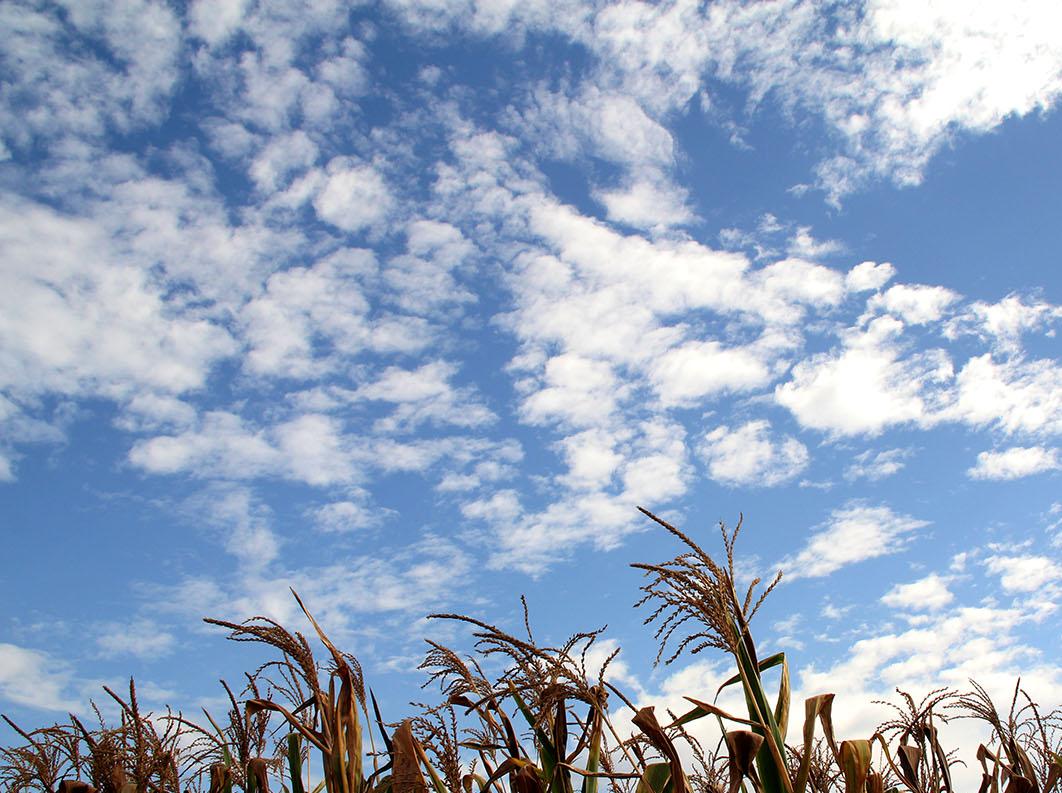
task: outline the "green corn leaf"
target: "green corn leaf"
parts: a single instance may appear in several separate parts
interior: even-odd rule
[[[634,793],[671,793],[671,769],[669,764],[665,762],[647,764]]]
[[[534,716],[517,690],[510,681],[510,693],[528,724],[533,728],[540,751],[541,774],[546,779],[552,780],[558,761],[558,752],[550,737],[541,726],[536,725]]]
[[[762,721],[766,728],[754,725],[753,730],[764,737],[764,745],[757,756],[756,763],[764,793],[793,793],[793,787],[784,758],[784,741],[760,679],[758,665],[753,660],[749,647],[751,640],[740,632],[735,622],[731,619],[731,626],[738,638],[735,653],[751,721]]]
[[[593,774],[597,773],[600,769],[600,759],[603,735],[602,726],[602,717],[598,711],[592,707],[589,717],[591,726],[588,750],[586,770]],[[583,776],[581,788],[581,793],[598,793],[598,778],[594,776]]]
[[[759,671],[762,672],[779,665],[784,665],[786,662],[785,652],[779,652],[759,662],[758,667]],[[719,694],[726,688],[737,683],[741,683],[742,678],[740,674],[733,676],[720,685],[716,692],[715,697],[718,698]]]
[[[696,705],[692,710],[675,720],[671,726],[682,726],[696,720],[710,715],[751,726],[762,728],[763,724],[736,716],[712,704],[706,703],[691,697],[683,697]]]
[[[301,742],[297,733],[291,732],[287,737],[287,755],[291,787],[290,789],[291,793],[304,793],[304,788],[302,780],[302,769]]]

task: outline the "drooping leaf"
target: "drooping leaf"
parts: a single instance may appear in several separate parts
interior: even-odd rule
[[[919,789],[918,769],[922,755],[922,751],[920,747],[914,745],[902,744],[897,747],[897,754],[902,772],[903,781],[913,790]]]
[[[253,758],[248,761],[246,770],[247,784],[247,793],[269,793],[268,770],[267,762],[262,758]]]
[[[757,790],[761,789],[760,781],[756,771],[755,759],[764,741],[764,737],[751,731],[737,730],[725,733],[725,740],[728,752],[729,784],[729,793],[737,793],[742,784],[743,778],[749,778]]]
[[[687,785],[677,750],[671,739],[657,721],[654,707],[648,706],[639,710],[632,720],[633,724],[639,728],[653,746],[666,758],[671,769],[671,793],[686,793]]]
[[[392,785],[394,793],[427,793],[428,788],[420,768],[420,759],[415,745],[416,740],[412,732],[411,721],[405,720],[399,726],[392,737],[393,755]]]
[[[809,697],[805,702],[805,718],[803,728],[803,746],[794,787],[795,793],[805,793],[808,781],[812,757],[816,720],[820,723],[831,751],[836,758],[837,750],[834,738],[832,722],[832,706],[835,695],[830,693]]]

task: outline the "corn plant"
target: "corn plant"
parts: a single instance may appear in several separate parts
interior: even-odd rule
[[[810,697],[805,703],[802,748],[793,751],[786,747],[791,695],[788,662],[784,651],[760,658],[749,625],[760,606],[781,580],[781,571],[759,592],[760,578],[753,580],[742,596],[738,594],[733,551],[743,523],[740,519],[732,532],[720,524],[726,563],[720,564],[685,533],[648,510],[638,509],[682,542],[688,550],[668,561],[657,564],[636,563],[632,566],[645,572],[650,581],[642,587],[643,596],[636,606],[655,605],[644,623],[655,625],[659,648],[656,661],[670,664],[685,652],[696,654],[711,648],[731,654],[737,673],[722,685],[716,696],[727,686],[740,684],[747,708],[747,718],[731,714],[709,702],[687,696],[694,707],[675,722],[681,725],[709,716],[752,728],[724,731],[730,770],[730,789],[735,792],[746,780],[762,793],[806,793],[812,768],[816,724],[820,724],[828,747],[841,771],[847,793],[863,793],[868,781],[875,786],[879,780],[871,772],[871,739],[848,740],[836,743],[832,723],[833,693]],[[769,696],[761,674],[778,666],[782,677],[774,697]],[[797,753],[795,768],[788,761],[787,753]]]
[[[268,793],[268,770],[279,765],[278,760],[264,758],[268,741],[269,710],[246,714],[226,681],[220,680],[229,702],[225,723],[221,724],[204,708],[203,713],[209,728],[180,716],[173,719],[188,728],[195,737],[189,746],[196,751],[195,763],[209,772],[209,793],[231,793],[235,786],[248,793]],[[256,675],[247,675],[247,684],[243,693],[250,699],[261,699]]]
[[[687,697],[692,708],[680,715],[637,705],[605,677],[618,648],[594,671],[587,661],[604,629],[578,633],[556,647],[536,642],[523,599],[524,635],[511,634],[483,620],[459,614],[429,615],[471,626],[475,642],[470,656],[431,641],[421,669],[444,696],[441,703],[416,705],[417,712],[401,721],[386,723],[354,657],[337,649],[296,593],[292,593],[327,653],[326,664],[319,664],[306,637],[260,616],[241,623],[206,619],[229,630],[230,640],[267,644],[281,654],[251,674],[240,697],[223,682],[229,705],[220,721],[204,710],[205,727],[174,713],[157,716],[141,711],[133,680],[124,696],[104,687],[119,709],[118,723],[109,725],[92,703],[98,725],[90,728],[72,714],[69,723],[28,731],[3,717],[24,743],[0,748],[0,793],[230,793],[269,793],[271,777],[281,776],[283,793],[604,793],[686,793],[864,793],[953,793],[954,753],[945,750],[942,733],[954,718],[978,718],[992,733],[975,755],[983,773],[979,793],[1062,793],[1062,710],[1044,710],[1017,684],[1005,715],[977,682],[967,694],[939,688],[918,701],[902,690],[890,716],[869,739],[837,740],[833,727],[834,694],[824,693],[806,699],[798,744],[789,743],[791,698],[789,664],[784,652],[762,655],[752,638],[751,621],[782,575],[763,585],[756,579],[739,595],[733,554],[742,521],[731,531],[721,525],[724,559],[720,564],[688,535],[646,510],[641,510],[686,546],[680,555],[659,564],[635,564],[647,577],[638,606],[653,607],[644,622],[654,627],[659,645],[655,663],[670,664],[684,654],[717,649],[732,658],[736,672],[716,691]],[[720,743],[705,750],[686,726],[709,717],[720,725]],[[715,703],[728,686],[741,690],[746,712],[731,714]],[[633,734],[617,723],[608,703],[613,696],[630,709]],[[320,755],[323,778],[312,786],[308,771],[312,751]],[[778,688],[769,692],[764,675],[777,668]],[[273,713],[283,718],[280,728],[270,730]],[[376,751],[373,726],[383,742]]]
[[[988,746],[980,744],[976,758],[982,767],[982,782],[979,793],[999,793],[1001,785],[1006,784],[1005,793],[1050,793],[1062,785],[1062,713],[1058,709],[1042,715],[1040,708],[1022,688],[1019,680],[1015,686],[1007,716],[1002,716],[983,687],[971,680],[972,691],[956,697],[953,703],[963,717],[980,719],[991,727],[992,735]]]
[[[619,752],[627,751],[608,715],[605,674],[618,649],[607,657],[595,677],[587,670],[586,657],[602,631],[579,632],[557,647],[543,647],[535,642],[524,601],[525,640],[486,622],[461,614],[432,614],[429,618],[454,620],[474,626],[475,649],[485,659],[502,658],[506,669],[493,681],[488,681],[478,660],[464,659],[452,650],[434,642],[422,667],[429,672],[429,683],[438,681],[448,697],[446,707],[459,706],[479,721],[460,746],[475,751],[485,773],[482,778],[467,775],[463,778],[485,790],[507,775],[511,790],[527,793],[574,793],[578,776],[580,793],[597,793],[599,780],[638,778],[638,772],[619,772],[611,767],[608,735]],[[531,752],[519,740],[511,718],[519,716],[531,733]],[[422,738],[431,746],[435,733],[425,733]],[[631,768],[637,762],[636,755],[628,753]],[[584,766],[575,762],[585,755]]]
[[[258,697],[250,699],[244,704],[249,718],[266,710],[281,714],[293,731],[320,753],[324,770],[324,786],[327,793],[359,793],[366,788],[373,777],[366,778],[363,773],[362,724],[358,708],[366,714],[364,682],[360,665],[354,656],[341,652],[327,636],[294,590],[295,599],[329,654],[331,663],[323,680],[308,641],[302,633],[289,631],[274,621],[260,616],[239,624],[208,617],[205,622],[230,629],[230,640],[264,643],[281,651],[284,658],[269,665],[281,669],[288,679],[296,681],[299,690],[308,692],[307,700],[287,707],[270,699]],[[289,754],[292,790],[301,785],[301,763],[295,760],[301,756],[293,740]],[[297,714],[310,708],[311,718],[307,720]]]

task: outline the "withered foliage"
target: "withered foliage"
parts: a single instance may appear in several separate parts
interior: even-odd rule
[[[710,648],[736,653],[738,641],[764,600],[782,579],[781,571],[757,596],[756,587],[762,582],[758,577],[750,583],[743,598],[739,598],[735,581],[734,547],[743,524],[740,517],[732,532],[720,524],[726,559],[725,565],[720,565],[692,539],[679,529],[645,509],[638,509],[685,544],[689,550],[668,561],[657,564],[635,563],[633,567],[645,571],[650,580],[641,588],[644,595],[635,606],[652,604],[657,607],[645,620],[646,624],[657,624],[655,636],[660,642],[656,662],[673,663],[686,649],[693,655]],[[685,632],[671,653],[663,658],[675,634]]]
[[[954,793],[953,772],[959,760],[943,741],[949,721],[966,717],[984,722],[991,736],[976,751],[983,778],[978,793],[1062,793],[1062,711],[1043,709],[1017,684],[1004,715],[977,682],[966,694],[940,688],[917,700],[902,690],[889,718],[870,736],[838,740],[833,731],[833,694],[819,694],[804,701],[803,722],[790,731],[789,663],[785,653],[759,654],[750,629],[751,620],[782,577],[780,572],[762,588],[758,578],[738,592],[735,550],[741,519],[732,531],[720,524],[723,554],[719,563],[684,531],[642,509],[686,548],[666,562],[634,564],[647,575],[637,606],[652,608],[645,622],[655,628],[658,664],[714,648],[729,655],[736,671],[717,692],[690,692],[688,712],[658,716],[653,706],[636,704],[606,676],[619,649],[602,650],[602,629],[576,633],[557,646],[536,641],[524,598],[522,631],[512,632],[475,617],[453,613],[429,615],[470,627],[474,651],[468,655],[431,640],[420,668],[442,701],[412,704],[414,713],[400,722],[385,722],[356,657],[338,649],[294,592],[314,639],[262,616],[239,622],[210,618],[206,622],[228,629],[230,640],[267,645],[277,656],[249,674],[239,694],[222,681],[228,705],[219,720],[204,709],[202,722],[176,713],[142,713],[133,681],[122,695],[104,688],[117,707],[117,720],[108,724],[94,703],[92,727],[72,714],[68,723],[28,731],[3,716],[20,741],[0,749],[0,793],[269,793],[270,789],[292,793],[538,793],[652,793]],[[740,688],[748,713],[730,714],[714,701],[729,686]],[[720,728],[713,740],[699,727],[714,722]],[[778,687],[764,683],[769,670],[778,670]],[[317,645],[324,647],[324,664],[314,654]]]

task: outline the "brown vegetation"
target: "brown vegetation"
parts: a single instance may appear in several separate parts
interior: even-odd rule
[[[967,694],[938,689],[918,702],[904,692],[893,716],[867,738],[837,741],[832,722],[833,693],[806,699],[800,733],[791,741],[789,668],[785,652],[760,657],[749,624],[781,575],[757,593],[758,579],[739,596],[734,573],[734,545],[740,530],[721,527],[725,560],[721,565],[683,532],[646,510],[642,511],[685,545],[684,553],[659,564],[636,564],[647,576],[640,605],[653,609],[644,622],[655,627],[659,646],[657,662],[671,663],[685,652],[720,651],[732,657],[736,672],[711,699],[695,691],[688,712],[661,717],[651,705],[639,708],[606,677],[616,650],[593,668],[587,661],[601,631],[578,633],[556,648],[536,643],[524,603],[524,635],[518,636],[461,613],[429,616],[471,625],[476,642],[469,657],[431,640],[422,668],[443,699],[401,722],[385,723],[354,656],[337,649],[296,594],[295,598],[327,653],[322,664],[304,635],[260,616],[239,623],[207,618],[207,622],[227,629],[231,640],[267,644],[278,656],[251,674],[239,697],[223,682],[230,708],[220,723],[204,710],[205,726],[181,715],[142,713],[131,680],[127,698],[105,689],[119,707],[119,722],[108,726],[96,705],[93,727],[71,714],[69,722],[27,732],[5,717],[24,743],[0,749],[0,789],[8,793],[181,793],[185,791],[268,793],[271,783],[289,793],[561,793],[596,793],[606,784],[612,793],[795,793],[883,793],[905,789],[913,793],[951,793],[954,755],[946,750],[940,731],[953,718],[977,718],[989,726],[992,737],[978,748],[975,760],[984,772],[979,793],[1053,793],[1062,778],[1062,711],[1043,712],[1018,684],[1005,716],[976,682]],[[715,747],[706,747],[686,729],[690,723],[711,716],[721,731]],[[744,715],[729,713],[714,703],[725,687],[739,685],[748,709]],[[629,725],[618,722],[609,704],[617,700],[633,714]],[[781,673],[777,691],[768,692],[762,674],[777,667]],[[483,669],[501,667],[492,677]]]

